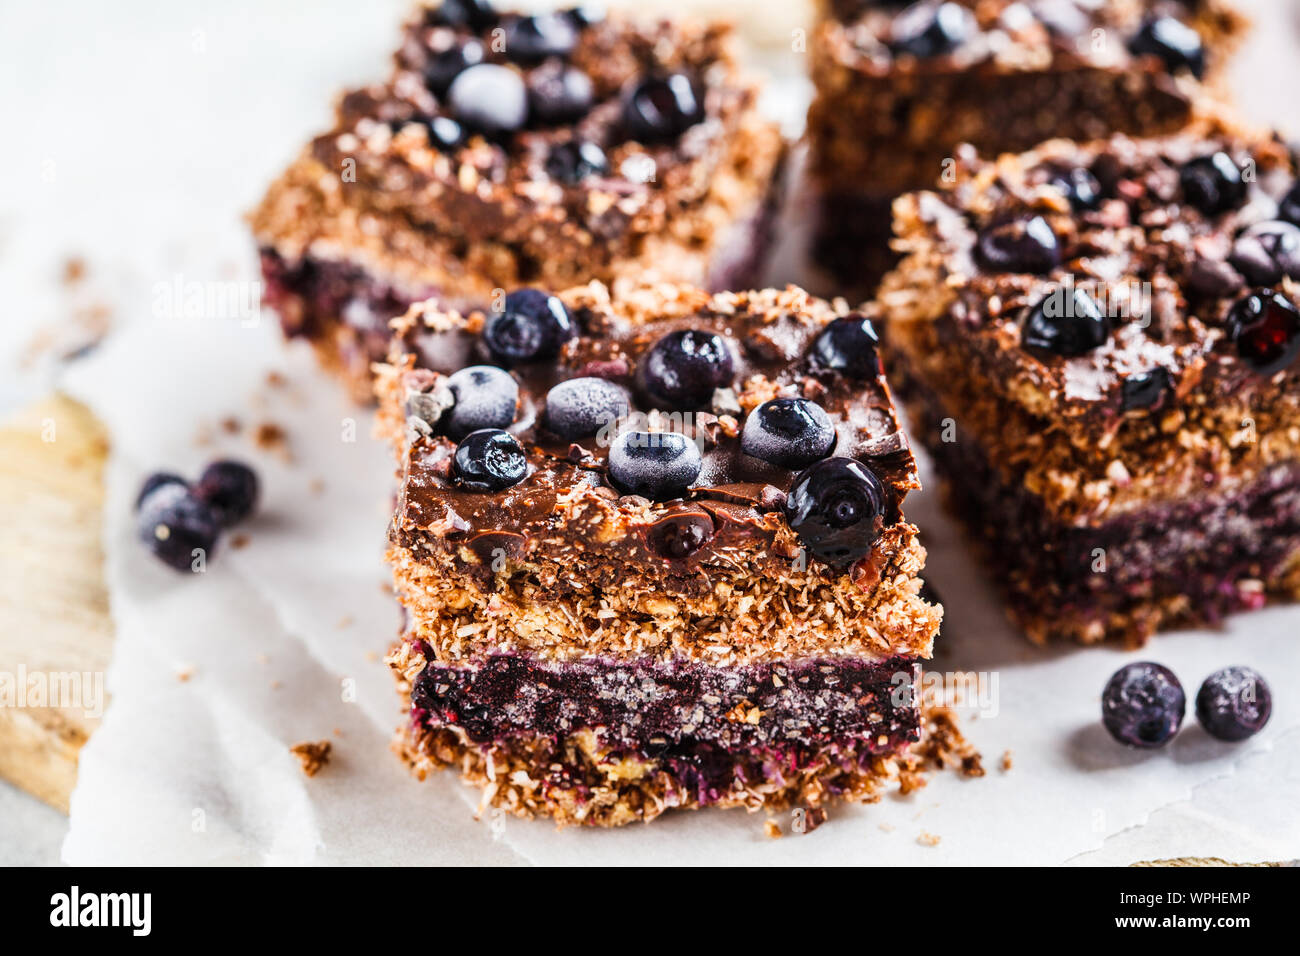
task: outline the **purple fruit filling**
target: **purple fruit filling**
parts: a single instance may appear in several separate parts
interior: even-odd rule
[[[798,768],[824,757],[828,749],[863,757],[897,751],[919,737],[919,715],[912,696],[919,665],[901,656],[882,661],[822,659],[721,668],[687,661],[624,663],[600,660],[545,663],[502,653],[471,667],[452,667],[431,661],[414,681],[412,719],[425,728],[458,727],[474,744],[489,745],[517,738],[558,740],[580,730],[593,730],[613,760],[634,756],[653,760],[708,789],[726,789],[741,765]]]

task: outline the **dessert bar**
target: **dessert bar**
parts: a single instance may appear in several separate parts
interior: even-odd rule
[[[313,140],[271,188],[250,219],[261,253],[267,300],[279,313],[286,334],[311,341],[327,366],[342,372],[360,399],[370,396],[370,364],[388,355],[388,322],[414,302],[438,296],[451,308],[490,307],[494,291],[532,283],[560,289],[596,278],[613,284],[630,276],[724,288],[753,284],[768,242],[783,144],[776,128],[756,114],[757,89],[737,69],[733,31],[720,24],[604,18],[588,7],[531,15],[495,11],[485,0],[448,0],[420,10],[407,25],[389,79],[342,95],[332,129]]]
[[[407,621],[389,660],[410,709],[396,747],[419,775],[451,765],[505,811],[601,826],[651,819],[670,807],[821,805],[834,797],[870,799],[919,735],[921,719],[913,693],[920,659],[929,658],[942,610],[919,597],[924,552],[901,510],[906,493],[918,487],[913,459],[894,412],[869,320],[795,290],[711,294],[687,286],[659,284],[618,293],[596,282],[555,295],[531,286],[509,293],[498,310],[457,313],[432,302],[417,305],[395,324],[394,360],[380,369],[381,423],[399,452],[401,477],[388,554]]]
[[[1218,77],[1245,23],[1223,0],[948,0],[903,4],[865,0],[823,0],[810,62],[816,93],[808,118],[812,173],[825,205],[816,245],[820,261],[842,277],[868,286],[888,263],[889,202],[903,190],[929,188],[949,168],[958,143],[972,143],[985,155],[1024,151],[1049,138],[1096,139],[1119,131],[1142,136],[1170,133],[1188,123],[1204,90],[1218,85]]]
[[[1158,628],[1215,622],[1228,612],[1259,607],[1270,597],[1291,598],[1300,590],[1300,381],[1294,360],[1300,345],[1300,198],[1292,155],[1279,142],[1210,123],[1170,137],[1142,140],[1118,136],[1088,146],[1055,140],[1029,152],[988,162],[962,155],[954,182],[937,191],[908,194],[895,203],[895,227],[904,260],[883,282],[878,300],[893,369],[915,433],[929,447],[957,515],[988,548],[989,568],[1007,595],[1011,614],[1036,642],[1059,636],[1090,642],[1111,638],[1137,646]]]

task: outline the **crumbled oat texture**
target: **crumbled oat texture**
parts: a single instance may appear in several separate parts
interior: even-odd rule
[[[938,846],[941,841],[941,837],[923,830],[917,839],[918,843],[925,846],[934,847]]]
[[[291,747],[289,751],[299,759],[303,773],[309,777],[315,776],[329,761],[332,749],[332,742],[327,739],[315,742],[302,742]]]
[[[591,731],[580,731],[563,740],[516,740],[481,748],[469,743],[455,729],[410,727],[399,731],[392,746],[420,780],[436,769],[456,766],[465,782],[482,790],[484,807],[491,806],[522,817],[552,816],[559,825],[617,826],[650,821],[670,809],[696,809],[701,805],[697,797],[650,760],[627,758],[615,760],[600,752]],[[823,819],[827,804],[837,801],[874,803],[896,786],[904,795],[923,785],[925,772],[956,767],[974,751],[957,728],[955,715],[945,707],[926,711],[922,740],[908,751],[888,756],[825,758],[782,778],[747,786],[739,785],[710,807],[744,807],[751,812],[806,807],[806,820]]]

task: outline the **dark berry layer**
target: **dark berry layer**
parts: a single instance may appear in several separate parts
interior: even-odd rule
[[[540,663],[514,655],[496,655],[473,667],[449,667],[431,661],[415,680],[412,693],[413,719],[425,728],[456,727],[478,746],[517,739],[561,739],[591,729],[612,760],[631,757],[657,761],[683,780],[697,781],[705,789],[728,790],[739,760],[798,765],[833,747],[870,754],[893,753],[918,737],[919,719],[912,692],[918,665],[904,657],[880,661],[830,659],[724,668],[680,661],[629,663],[587,660],[565,663]]]

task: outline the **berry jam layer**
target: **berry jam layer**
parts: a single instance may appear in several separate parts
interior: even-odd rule
[[[1266,466],[1253,475],[1207,486],[1192,496],[1157,502],[1093,524],[1061,524],[1038,497],[1021,486],[1006,486],[977,440],[958,427],[943,440],[948,413],[913,397],[905,382],[900,386],[940,473],[949,504],[998,569],[996,584],[1006,593],[1010,615],[1036,643],[1062,637],[1088,643],[1114,639],[1138,647],[1159,629],[1218,623],[1226,614],[1262,607],[1270,597],[1290,600],[1300,597],[1300,460]]]
[[[526,781],[540,811],[585,822],[616,824],[653,816],[666,807],[780,803],[801,797],[867,796],[885,758],[903,751],[920,736],[921,720],[912,695],[919,668],[902,657],[888,661],[816,660],[738,668],[716,668],[681,661],[625,664],[595,661],[543,664],[516,656],[497,655],[469,668],[427,663],[411,681],[412,721],[399,738],[399,746],[417,769],[457,762],[468,775],[474,762],[490,762],[515,787]],[[590,813],[617,793],[625,815],[632,791],[638,792],[636,811],[625,818]],[[658,796],[647,804],[642,800],[648,788]]]

